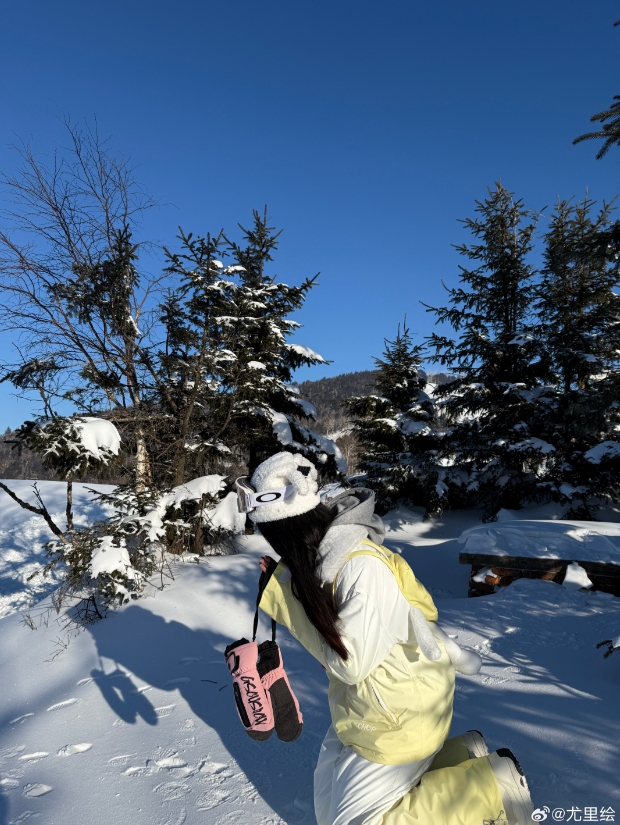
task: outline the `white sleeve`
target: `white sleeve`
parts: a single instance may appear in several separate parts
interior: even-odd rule
[[[340,574],[336,594],[336,602],[339,606],[339,630],[350,657],[345,661],[323,642],[326,670],[342,682],[353,685],[362,681],[387,657],[395,644],[407,640],[409,633],[409,605],[400,590],[393,574],[381,560],[368,556],[360,556],[347,561]]]

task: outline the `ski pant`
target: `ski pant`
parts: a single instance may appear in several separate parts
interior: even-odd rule
[[[368,761],[340,742],[331,726],[322,744],[314,779],[314,800],[317,825],[440,825],[480,825],[484,820],[493,821],[500,817],[503,806],[500,791],[487,757],[471,759],[460,735],[447,740],[441,750],[424,760],[403,765],[385,765]]]
[[[340,742],[331,725],[321,746],[319,758],[314,775],[314,803],[317,825],[380,825],[383,814],[402,799],[430,766],[435,754],[421,761],[398,765],[387,765],[371,762]]]

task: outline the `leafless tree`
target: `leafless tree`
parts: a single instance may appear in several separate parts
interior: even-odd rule
[[[146,277],[138,272],[134,263],[138,249],[131,234],[144,211],[156,205],[136,181],[134,168],[125,157],[115,157],[94,126],[79,128],[66,120],[67,146],[56,151],[51,161],[36,155],[29,144],[16,147],[22,164],[13,175],[2,177],[5,200],[0,227],[0,328],[13,334],[15,349],[13,360],[3,363],[1,380],[9,380],[25,395],[39,394],[43,415],[54,418],[60,401],[70,401],[80,413],[106,410],[120,423],[129,418],[139,420],[145,382],[157,384],[160,380],[152,361],[153,299],[163,277]],[[134,429],[138,476],[148,479],[148,449],[140,426]]]

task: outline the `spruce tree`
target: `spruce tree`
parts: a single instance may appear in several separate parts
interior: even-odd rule
[[[266,458],[283,448],[303,454],[315,463],[323,480],[331,480],[341,477],[346,471],[346,463],[337,445],[331,440],[312,431],[302,419],[315,418],[316,412],[312,406],[300,398],[298,388],[292,382],[293,371],[302,366],[327,363],[319,354],[303,345],[290,343],[288,339],[300,325],[289,317],[296,310],[301,308],[309,292],[316,285],[316,277],[304,280],[300,286],[291,286],[276,280],[267,270],[278,244],[279,232],[269,227],[266,208],[262,215],[254,210],[252,226],[248,229],[240,226],[244,237],[244,244],[230,242],[229,249],[236,262],[240,285],[234,291],[235,314],[229,321],[231,333],[230,350],[234,353],[222,385],[232,399],[231,423],[228,439],[245,450],[250,474]]]
[[[439,437],[435,429],[435,409],[433,400],[425,391],[427,381],[425,372],[421,367],[421,347],[413,345],[406,319],[401,330],[400,324],[394,341],[385,340],[383,358],[374,358],[378,370],[376,385],[379,394],[348,399],[345,405],[355,420],[354,429],[361,443],[361,468],[364,474],[363,484],[377,491],[380,509],[385,512],[397,506],[399,501],[425,507],[427,516],[442,513],[445,487],[442,477],[443,472],[437,463],[437,452]]]
[[[476,202],[476,217],[462,221],[474,237],[473,243],[455,247],[461,255],[473,262],[474,268],[460,267],[460,287],[448,289],[451,305],[443,308],[427,308],[436,314],[438,322],[450,324],[458,337],[454,339],[435,333],[428,338],[437,358],[456,378],[436,389],[437,399],[449,424],[449,431],[441,442],[440,455],[444,463],[454,469],[446,475],[451,502],[457,505],[474,504],[483,505],[485,520],[493,520],[501,507],[517,508],[525,501],[538,498],[537,477],[550,446],[530,433],[528,424],[550,371],[542,347],[530,330],[535,271],[528,261],[537,220],[536,216],[498,182],[486,200]]]
[[[278,245],[279,232],[268,226],[267,217],[255,211],[251,229],[242,228],[244,243],[227,240],[221,232],[217,237],[196,238],[181,233],[182,251],[169,254],[169,271],[178,278],[179,286],[168,294],[161,311],[166,331],[165,349],[160,354],[162,385],[167,389],[158,402],[167,415],[166,465],[176,485],[198,473],[219,472],[233,459],[246,464],[251,473],[263,459],[283,448],[301,452],[316,463],[324,480],[338,478],[347,468],[338,447],[330,440],[313,432],[303,421],[316,415],[313,406],[302,400],[291,378],[298,366],[325,363],[322,357],[305,346],[289,343],[290,335],[300,326],[288,316],[302,306],[316,279],[307,279],[297,288],[280,282],[266,270]],[[227,257],[233,261],[226,267],[221,261]]]
[[[178,280],[177,288],[169,290],[160,308],[161,318],[165,331],[164,345],[158,354],[159,371],[161,382],[156,391],[157,406],[166,414],[159,423],[156,438],[160,445],[158,460],[160,486],[176,486],[198,476],[220,472],[222,457],[231,452],[221,440],[229,422],[229,399],[222,391],[222,383],[226,381],[226,367],[234,357],[229,347],[233,336],[229,320],[234,313],[235,267],[225,267],[220,259],[225,255],[223,234],[195,238],[180,231],[181,251],[172,253],[167,249],[168,263],[167,272]]]
[[[618,457],[615,450],[605,451],[603,460],[593,460],[589,451],[602,442],[617,443],[620,418],[618,405],[620,336],[620,298],[615,292],[618,282],[618,265],[608,243],[612,209],[610,204],[604,204],[595,214],[595,203],[587,197],[576,204],[564,200],[559,202],[545,237],[544,265],[537,297],[539,325],[552,366],[555,392],[546,391],[546,403],[538,406],[536,415],[529,425],[555,448],[547,458],[546,481],[554,497],[567,505],[565,518],[593,518],[596,510],[595,497],[614,496]]]

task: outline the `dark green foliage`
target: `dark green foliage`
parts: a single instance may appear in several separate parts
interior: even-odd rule
[[[611,205],[605,204],[593,215],[595,203],[586,197],[576,204],[560,200],[546,232],[544,261],[536,304],[539,321],[539,333],[544,341],[553,372],[553,387],[545,391],[545,404],[540,404],[529,426],[555,447],[546,462],[545,482],[552,494],[567,505],[567,517],[593,517],[596,508],[592,502],[597,497],[606,497],[616,484],[610,474],[614,461],[591,462],[583,455],[600,442],[616,440],[620,418],[618,405],[620,337],[620,299],[615,291],[618,281],[618,263],[608,240],[611,224]]]
[[[590,118],[591,122],[599,122],[603,124],[601,130],[586,133],[576,138],[572,144],[576,144],[586,140],[597,139],[603,140],[603,144],[596,154],[597,159],[604,157],[613,145],[620,145],[620,95],[615,95],[613,99],[619,102],[613,103],[608,109],[594,115]]]
[[[476,203],[478,217],[462,221],[476,239],[473,244],[455,247],[462,255],[478,265],[472,269],[461,267],[461,287],[449,290],[450,306],[430,309],[440,322],[448,322],[459,336],[455,339],[435,333],[428,339],[437,359],[458,377],[436,389],[436,398],[449,429],[442,441],[440,457],[455,470],[447,478],[454,502],[483,505],[486,519],[492,519],[501,507],[517,508],[523,500],[536,499],[536,475],[544,459],[545,446],[530,441],[527,424],[550,375],[548,360],[541,342],[532,331],[532,303],[535,292],[534,270],[528,260],[538,218],[498,182],[485,201]]]
[[[117,454],[106,448],[101,448],[97,456],[85,448],[79,428],[80,418],[62,418],[58,417],[46,422],[27,421],[14,432],[14,447],[20,450],[24,447],[33,452],[40,455],[45,469],[53,471],[56,477],[67,482],[94,473],[102,480],[112,477],[120,471],[124,458],[122,451]]]
[[[385,350],[382,359],[374,359],[377,367],[376,382],[377,394],[349,399],[345,404],[355,420],[354,429],[360,440],[363,477],[359,482],[379,492],[379,505],[385,512],[397,506],[398,501],[425,506],[428,515],[438,514],[442,511],[444,488],[441,469],[436,460],[439,439],[435,427],[435,408],[431,397],[425,392],[426,374],[421,368],[420,347],[413,345],[406,323],[398,331],[394,341],[385,341]]]

